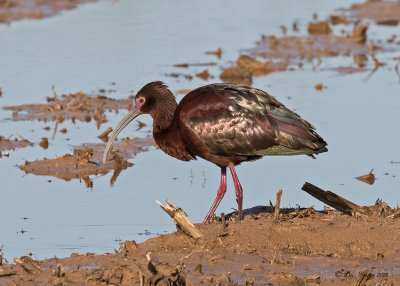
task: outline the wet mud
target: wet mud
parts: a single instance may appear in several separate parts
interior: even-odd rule
[[[241,222],[235,221],[235,215],[223,221],[219,217],[208,225],[196,224],[203,237],[194,239],[181,232],[158,236],[137,245],[134,241],[127,241],[120,244],[120,248],[111,254],[97,255],[89,253],[85,255],[73,254],[69,258],[38,261],[26,256],[15,259],[14,264],[4,263],[0,268],[0,285],[36,285],[42,283],[49,285],[218,285],[396,285],[400,283],[400,219],[380,216],[364,218],[357,218],[341,214],[335,211],[317,212],[312,207],[305,209],[281,209],[281,214],[276,218],[271,207],[257,207],[246,211],[245,219]]]
[[[22,137],[17,137],[11,136],[7,138],[4,137],[0,135],[0,159],[4,156],[8,157],[9,155],[8,151],[12,150],[13,151],[14,151],[19,148],[24,148],[29,146],[33,146],[34,144],[28,140]]]
[[[377,50],[384,50],[383,46],[372,46],[366,44],[367,33],[368,25],[356,24],[351,35],[343,36],[338,36],[334,35],[328,30],[329,26],[327,22],[320,22],[318,23],[313,23],[309,28],[310,35],[305,37],[289,36],[285,37],[267,36],[263,36],[254,48],[244,50],[245,55],[241,55],[234,66],[224,69],[220,76],[221,80],[226,81],[233,81],[239,83],[251,83],[251,77],[265,75],[274,72],[297,69],[301,69],[306,64],[312,64],[314,68],[318,67],[321,63],[324,57],[333,57],[344,56],[353,57],[357,63],[356,67],[348,67],[345,73],[363,72],[368,70],[366,66],[369,56]],[[343,67],[338,67],[342,73],[344,72]],[[259,58],[266,60],[257,60]]]
[[[149,136],[144,138],[125,138],[114,143],[109,158],[104,165],[102,162],[102,158],[105,147],[105,144],[88,144],[75,148],[72,154],[66,154],[55,158],[30,161],[25,161],[25,164],[18,166],[21,170],[28,174],[32,174],[42,176],[52,176],[56,178],[68,181],[74,179],[78,179],[84,181],[87,187],[93,187],[93,177],[107,174],[109,171],[114,171],[109,184],[113,185],[121,172],[129,167],[133,166],[133,163],[128,162],[127,159],[132,157],[141,152],[147,151],[150,146],[155,146],[153,138]],[[45,139],[43,145],[47,145]]]
[[[360,4],[356,4],[352,5],[351,10],[351,16],[355,18],[363,18],[375,20],[377,24],[384,25],[395,26],[399,23],[400,19],[400,3],[397,1],[367,1]]]
[[[25,19],[40,19],[53,16],[63,10],[76,8],[80,4],[88,2],[94,2],[98,0],[56,0],[58,1],[50,0],[0,0],[0,24],[3,23],[9,24],[10,22]]]
[[[96,121],[97,127],[98,128],[107,121],[105,114],[105,111],[113,111],[117,112],[121,109],[130,109],[132,105],[132,101],[128,99],[113,99],[103,95],[90,95],[83,92],[79,92],[71,94],[64,94],[59,97],[53,89],[53,97],[47,97],[47,103],[43,104],[27,104],[16,106],[6,106],[2,109],[13,112],[10,119],[14,121],[35,120],[47,122],[48,121],[56,121],[60,123],[67,119],[73,122],[77,120],[84,122]]]

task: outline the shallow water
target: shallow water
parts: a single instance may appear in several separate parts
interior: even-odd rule
[[[316,11],[322,20],[336,8],[348,6],[348,1],[309,1],[296,5],[289,1],[234,1],[151,1],[143,2],[122,0],[112,4],[108,1],[85,5],[52,18],[40,20],[28,20],[0,26],[0,85],[3,89],[0,107],[28,103],[45,103],[45,96],[52,96],[51,89],[53,83],[58,94],[80,91],[95,92],[101,88],[117,90],[109,95],[118,98],[125,98],[148,82],[156,79],[165,81],[173,91],[193,88],[208,83],[196,77],[191,81],[164,76],[168,73],[177,72],[194,74],[206,68],[197,66],[188,70],[172,67],[178,63],[198,63],[214,61],[225,66],[237,59],[240,50],[254,45],[261,35],[281,34],[280,25],[290,27],[294,19],[298,21],[301,34],[305,34],[307,25]],[[66,182],[54,178],[26,175],[15,166],[44,157],[50,158],[72,152],[74,146],[84,143],[99,142],[98,135],[109,126],[115,126],[125,113],[106,114],[110,121],[97,130],[94,122],[73,124],[67,121],[58,126],[68,128],[67,134],[57,133],[46,151],[37,146],[10,152],[10,158],[1,158],[0,244],[7,259],[31,253],[37,258],[69,256],[73,252],[109,252],[118,247],[120,240],[135,240],[139,242],[159,233],[169,232],[175,229],[171,220],[154,201],[168,198],[183,208],[194,222],[200,222],[214,199],[219,182],[220,170],[204,160],[185,163],[171,158],[154,148],[130,160],[135,165],[122,173],[112,188],[109,183],[111,175],[93,178],[94,188],[87,189],[84,183],[77,180]],[[310,64],[300,71],[276,73],[254,79],[253,86],[267,90],[290,108],[294,109],[317,127],[317,131],[328,143],[329,152],[318,156],[316,161],[305,156],[289,157],[271,157],[237,167],[237,171],[243,187],[245,208],[274,201],[276,190],[283,189],[282,206],[311,206],[322,208],[323,204],[299,190],[305,181],[335,192],[361,205],[372,204],[379,197],[393,206],[398,205],[399,165],[389,161],[400,161],[396,150],[400,143],[398,112],[400,107],[398,78],[393,70],[392,54],[380,54],[379,60],[391,62],[369,78],[367,73],[341,75],[329,68],[338,66],[338,60],[345,65],[353,60],[344,58],[325,59],[317,71],[313,71]],[[14,122],[9,120],[11,113],[0,109],[1,135],[6,136],[19,134],[35,143],[39,142],[43,136],[51,137],[51,132],[42,129],[46,126],[54,127],[54,122]],[[232,182],[229,178],[228,193],[216,212],[230,212],[236,205]],[[148,125],[140,131],[135,131],[138,125],[132,124],[120,136],[145,136],[151,125],[150,117],[143,116],[139,119]],[[399,27],[371,27],[370,33],[386,39],[385,35],[399,34]],[[368,173],[373,167],[377,182],[371,187],[353,178]],[[222,60],[203,53],[220,47],[223,51]],[[218,82],[220,66],[208,69]],[[313,88],[319,81],[328,87],[321,92]]]

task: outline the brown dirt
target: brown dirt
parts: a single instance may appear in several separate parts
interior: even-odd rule
[[[103,123],[107,122],[104,112],[107,111],[117,111],[121,109],[130,109],[132,105],[131,100],[125,99],[115,99],[109,98],[103,95],[88,95],[82,92],[78,92],[73,94],[63,94],[59,100],[58,95],[54,92],[54,97],[47,97],[47,104],[27,104],[16,106],[6,106],[2,109],[12,111],[11,119],[15,121],[28,120],[51,121],[55,121],[62,123],[65,119],[69,119],[73,121],[77,120],[89,122],[93,119],[96,121],[98,129]]]
[[[82,3],[90,2],[94,2],[98,0],[56,0],[58,1],[50,0],[0,0],[0,23],[10,23],[10,22],[28,18],[33,19],[41,19],[47,17],[53,16],[63,10],[76,8],[76,6]]]
[[[105,164],[102,164],[102,160],[105,144],[86,144],[75,149],[73,154],[67,154],[51,159],[36,160],[31,162],[25,160],[25,164],[18,167],[26,173],[44,176],[51,176],[68,181],[74,179],[83,180],[87,187],[93,187],[93,182],[89,176],[106,175],[109,171],[114,170],[113,176],[110,181],[111,185],[115,182],[121,171],[134,165],[126,160],[139,153],[147,151],[149,146],[154,146],[155,144],[152,137],[149,136],[144,138],[126,138],[114,143],[110,158]]]
[[[224,223],[218,220],[208,225],[196,224],[203,235],[202,239],[193,239],[180,232],[160,236],[138,244],[133,241],[126,241],[116,253],[101,255],[88,254],[84,255],[72,254],[69,258],[61,259],[56,258],[40,261],[35,261],[29,257],[21,257],[13,262],[17,263],[0,265],[0,285],[137,285],[329,285],[398,285],[400,281],[400,220],[380,217],[356,218],[334,212],[320,213],[311,208],[283,211],[276,220],[270,207],[258,207],[247,211],[244,221],[236,222],[233,216]],[[367,283],[356,284],[363,276]],[[365,270],[364,274],[360,279],[360,272]]]

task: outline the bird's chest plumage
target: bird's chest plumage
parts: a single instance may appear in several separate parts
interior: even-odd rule
[[[180,133],[175,129],[171,129],[167,129],[159,130],[153,130],[153,136],[157,145],[162,151],[171,156],[180,160],[187,161],[195,159],[190,155],[185,146]]]

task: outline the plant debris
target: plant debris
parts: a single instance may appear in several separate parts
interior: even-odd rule
[[[107,122],[104,112],[107,111],[117,111],[121,109],[130,109],[132,106],[132,102],[127,99],[112,99],[102,95],[88,95],[82,92],[78,92],[73,94],[64,94],[59,98],[53,88],[53,97],[47,97],[47,104],[27,104],[16,106],[6,106],[2,109],[12,111],[11,119],[15,121],[29,120],[50,121],[56,121],[60,123],[67,119],[72,121],[79,120],[83,122],[90,122],[92,119],[96,121],[98,129],[103,123]]]
[[[374,184],[375,180],[375,175],[371,172],[373,172],[373,168],[368,174],[356,177],[356,179],[366,183],[370,185]]]

